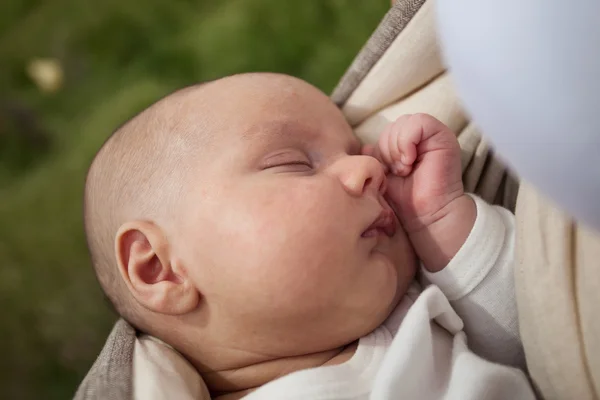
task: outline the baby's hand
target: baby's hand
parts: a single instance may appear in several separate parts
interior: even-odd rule
[[[454,200],[464,194],[461,173],[460,148],[455,135],[448,127],[430,115],[424,114],[403,115],[394,122],[388,125],[381,135],[377,146],[365,146],[363,152],[379,159],[390,172],[387,195],[408,233],[424,228],[437,220],[441,211]]]
[[[464,194],[461,173],[460,147],[454,133],[445,125],[430,115],[425,114],[403,115],[384,130],[376,146],[365,146],[362,153],[374,156],[382,162],[388,172],[387,198],[397,214],[419,256],[429,270],[441,269],[455,254],[464,242],[473,225],[476,213],[473,201]],[[432,253],[432,249],[439,249],[442,253],[436,254]]]

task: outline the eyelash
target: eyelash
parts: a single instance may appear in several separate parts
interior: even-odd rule
[[[268,167],[269,168],[283,168],[287,167],[290,171],[287,171],[290,172],[304,172],[313,171],[313,166],[311,162],[307,161],[290,161],[292,162],[287,162],[277,163],[273,165]],[[291,171],[293,169],[299,169],[296,171]]]
[[[263,166],[263,169],[266,169],[286,167],[306,168],[312,170],[314,166],[313,165],[313,161],[308,155],[303,152],[299,152],[295,151],[291,152],[286,151],[281,153],[273,155],[266,161],[266,165]]]
[[[291,165],[291,166],[298,165],[306,166],[312,168],[312,164],[308,161],[295,161],[291,162],[286,162],[278,165],[282,166]]]

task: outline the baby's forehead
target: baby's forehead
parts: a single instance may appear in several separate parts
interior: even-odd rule
[[[348,141],[357,141],[338,108],[323,93],[306,83],[293,78],[267,75],[224,79],[223,81],[206,84],[176,98],[172,105],[174,113],[173,118],[179,126],[198,135],[211,137],[214,145],[230,145],[237,142],[258,144],[273,141],[297,140],[310,141],[325,137]]]
[[[257,121],[240,130],[235,132],[240,141],[252,144],[260,145],[265,144],[306,144],[313,143],[316,145],[327,145],[346,148],[352,152],[357,152],[360,148],[361,144],[359,139],[354,135],[350,126],[346,123],[336,123],[336,121],[321,121],[301,116],[295,118],[268,118]]]
[[[261,142],[275,140],[283,140],[292,138],[296,138],[308,141],[318,139],[323,133],[321,129],[317,126],[313,126],[305,121],[298,119],[282,119],[267,119],[259,121],[238,132],[241,139],[247,141],[254,141]]]

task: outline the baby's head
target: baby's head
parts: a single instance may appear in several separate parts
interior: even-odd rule
[[[96,273],[103,288],[119,313],[140,329],[161,338],[201,364],[216,368],[223,359],[243,355],[258,359],[314,353],[350,343],[380,325],[405,292],[415,273],[415,255],[399,224],[392,237],[368,229],[389,208],[383,197],[386,177],[378,160],[360,154],[360,144],[339,110],[321,91],[296,78],[273,74],[242,74],[180,90],[149,107],[117,130],[99,152],[91,166],[86,183],[85,202],[86,233]]]

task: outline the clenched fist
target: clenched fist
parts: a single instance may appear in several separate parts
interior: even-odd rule
[[[469,196],[465,195],[461,175],[461,165],[460,148],[455,135],[448,127],[430,115],[424,114],[403,115],[383,130],[377,145],[365,145],[362,153],[377,158],[384,166],[388,175],[388,182],[386,196],[399,218],[425,267],[431,271],[441,270],[456,253],[465,241],[473,226],[476,215],[475,204]]]
[[[387,196],[405,228],[409,233],[426,227],[441,217],[446,206],[464,194],[461,173],[460,147],[454,133],[445,125],[430,115],[424,114],[403,115],[384,129],[376,146],[365,146],[362,153],[374,156],[382,162],[389,173]]]

